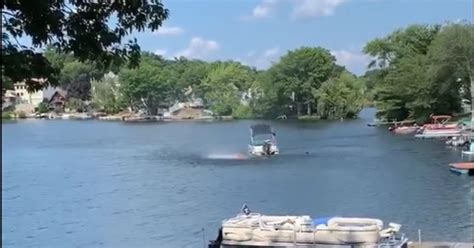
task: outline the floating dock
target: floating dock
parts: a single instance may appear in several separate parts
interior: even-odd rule
[[[468,131],[462,131],[464,132],[456,133],[440,133],[422,134],[417,134],[416,133],[415,138],[442,138],[457,137],[461,136],[469,138],[474,138],[474,132]]]
[[[474,243],[468,243],[448,242],[420,242],[422,243],[416,242],[409,242],[408,245],[409,248],[472,248],[474,247]]]
[[[416,134],[415,137],[416,138],[424,139],[429,138],[446,138],[453,137],[466,136],[459,133],[433,133],[429,134]]]

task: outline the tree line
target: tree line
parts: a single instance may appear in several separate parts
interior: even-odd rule
[[[473,24],[468,22],[437,25],[413,25],[396,31],[386,36],[369,41],[364,48],[364,52],[374,58],[365,76],[357,77],[335,63],[335,59],[328,50],[320,47],[303,47],[288,52],[267,70],[257,70],[234,61],[207,62],[182,58],[170,60],[141,51],[136,39],[123,40],[135,31],[156,31],[168,17],[170,11],[158,0],[137,2],[125,5],[120,2],[100,3],[61,0],[57,1],[7,1],[1,3],[2,15],[2,92],[12,88],[13,82],[25,81],[29,90],[37,90],[50,85],[64,87],[68,92],[68,104],[73,108],[82,109],[90,99],[93,105],[108,112],[115,112],[127,107],[135,109],[147,109],[152,115],[159,106],[168,106],[174,102],[185,100],[188,88],[218,115],[233,115],[239,117],[251,117],[272,118],[283,115],[292,116],[315,115],[321,118],[348,118],[356,116],[367,99],[374,104],[379,117],[399,120],[413,118],[421,122],[425,121],[430,114],[452,114],[462,112],[462,102],[474,105],[474,37]],[[19,43],[19,39],[26,36],[31,37],[31,47]],[[102,77],[108,70],[119,74],[118,78]],[[35,78],[44,78],[46,82],[31,80]],[[113,23],[109,22],[110,16],[118,20]],[[49,46],[46,50],[37,49]]]
[[[81,62],[69,54],[55,52],[54,49],[49,49],[44,53],[51,65],[59,71],[58,81],[60,86],[68,91],[68,97],[76,108],[82,107],[77,100],[92,102],[94,108],[103,110],[110,113],[116,112],[128,107],[134,110],[145,109],[152,115],[156,114],[158,109],[168,107],[177,102],[189,100],[191,90],[193,98],[201,98],[205,106],[219,116],[230,115],[239,118],[275,118],[279,116],[297,117],[305,115],[328,119],[341,118],[354,118],[363,106],[365,98],[365,89],[363,81],[336,63],[333,55],[326,49],[319,47],[303,47],[289,52],[267,70],[258,70],[235,61],[223,61],[207,62],[199,60],[190,60],[183,57],[170,60],[151,53],[142,53],[139,67],[131,68],[124,66],[113,67],[102,70],[92,61]],[[106,70],[111,70],[119,76],[116,78],[104,77]]]
[[[470,23],[449,23],[442,25],[413,25],[393,32],[385,37],[375,39],[367,43],[363,51],[374,58],[369,66],[370,70],[365,74],[363,78],[369,91],[369,97],[373,100],[378,111],[377,115],[384,118],[401,120],[409,118],[422,122],[426,121],[431,114],[454,114],[462,112],[463,102],[473,104],[472,99],[474,88],[474,26]]]

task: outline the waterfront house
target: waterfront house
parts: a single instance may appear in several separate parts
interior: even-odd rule
[[[55,92],[48,101],[49,109],[54,111],[57,112],[63,112],[65,108],[66,98],[67,93],[63,90],[59,89],[55,91]]]
[[[50,86],[47,87],[41,90],[30,92],[27,90],[27,86],[25,82],[18,82],[13,85],[14,88],[13,92],[16,96],[16,104],[26,104],[31,105],[34,107],[38,106],[39,103],[43,102],[44,99],[50,99],[56,90],[56,89]],[[43,81],[45,80],[37,79],[37,81]]]
[[[2,99],[2,110],[3,110],[11,106],[15,105],[16,101],[16,94],[11,90],[7,90],[4,95]]]

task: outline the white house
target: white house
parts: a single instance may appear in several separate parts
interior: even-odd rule
[[[57,90],[54,88],[49,86],[46,88],[33,92],[28,92],[25,82],[14,83],[14,90],[11,92],[16,95],[16,104],[30,104],[36,106],[43,101],[44,97],[45,98],[49,100],[55,92]]]

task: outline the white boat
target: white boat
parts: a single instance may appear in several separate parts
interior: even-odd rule
[[[248,150],[251,155],[263,156],[266,155],[275,155],[279,154],[279,149],[277,145],[276,139],[276,135],[273,129],[269,125],[263,124],[257,124],[250,127],[251,138],[251,142],[248,146]]]
[[[383,223],[380,219],[362,218],[355,218],[333,217],[329,218],[313,219],[309,216],[304,215],[300,216],[269,216],[244,211],[244,212],[231,219],[224,220],[218,237],[215,241],[211,241],[210,247],[311,247],[318,247],[323,244],[326,245],[345,245],[365,247],[380,247],[381,244],[388,245],[384,247],[406,247],[407,240],[404,236],[399,234],[401,225],[390,223],[388,228],[383,229]]]
[[[469,148],[469,150],[462,151],[462,154],[470,155],[474,155],[474,143],[470,143]]]

